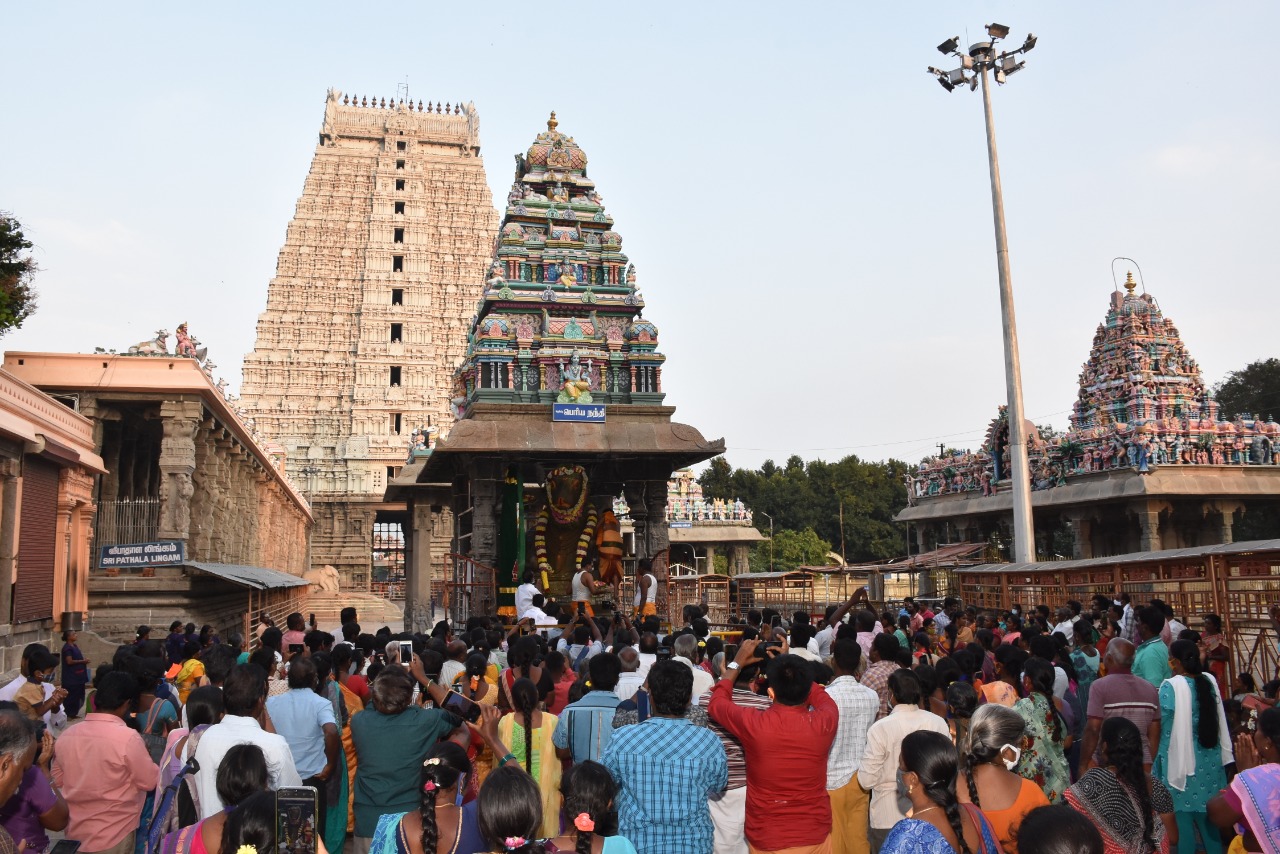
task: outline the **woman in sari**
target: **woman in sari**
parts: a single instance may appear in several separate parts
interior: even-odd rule
[[[498,692],[496,681],[489,678],[492,667],[486,654],[474,651],[465,662],[465,669],[454,678],[451,689],[479,705],[496,707]],[[493,766],[494,755],[475,724],[467,724],[470,737],[466,748],[472,767],[472,780],[468,784],[468,799],[473,799]]]
[[[180,669],[174,678],[174,682],[177,687],[180,701],[184,706],[189,695],[194,688],[199,686],[201,680],[205,675],[205,667],[198,657],[201,651],[201,647],[198,641],[193,640],[186,643],[183,652],[184,659]]]
[[[557,757],[552,737],[557,721],[556,716],[538,710],[538,691],[531,680],[517,679],[511,690],[514,711],[502,717],[498,729],[499,738],[504,744],[508,744],[517,761],[537,783],[543,803],[543,814],[540,836],[553,837],[559,834],[559,792],[562,764]]]
[[[1001,850],[991,826],[980,809],[970,804],[961,804],[956,800],[957,753],[948,736],[930,731],[917,731],[909,734],[902,740],[900,761],[901,783],[905,783],[911,804],[911,817],[899,821],[892,828],[881,849],[881,854],[1000,854]]]
[[[1067,803],[1092,821],[1102,836],[1106,854],[1166,854],[1177,835],[1172,800],[1165,786],[1144,774],[1142,741],[1137,726],[1125,717],[1106,719],[1101,728],[1100,745],[1103,762],[1083,775],[1066,793]]]
[[[1010,854],[1017,853],[1016,834],[1025,816],[1034,809],[1048,805],[1048,800],[1039,787],[1013,771],[1021,755],[1026,723],[1013,709],[994,704],[979,707],[975,714],[965,738],[957,743],[962,763],[957,789],[958,799],[963,803],[970,803],[981,808],[1003,849]]]
[[[346,721],[340,731],[347,769],[348,790],[346,799],[347,807],[346,829],[348,833],[354,833],[354,787],[349,784],[355,779],[357,765],[355,746],[351,735],[350,718],[364,709],[363,701],[357,693],[348,686],[348,680],[353,678],[349,673],[353,659],[352,652],[354,648],[345,644],[339,644],[333,648],[331,659],[340,692],[348,713]]]
[[[537,689],[540,701],[544,700],[554,687],[550,675],[544,667],[534,664],[534,660],[541,652],[537,639],[532,636],[525,636],[517,640],[508,653],[509,667],[501,672],[499,677],[498,708],[505,713],[513,711],[512,688],[518,679],[525,678],[533,682]]]
[[[1027,741],[1017,766],[1018,773],[1040,786],[1052,804],[1062,802],[1065,791],[1070,786],[1070,776],[1065,751],[1071,747],[1072,737],[1057,701],[1052,692],[1055,676],[1053,664],[1041,658],[1029,658],[1024,666],[1023,681],[1027,696],[1014,704],[1014,710],[1025,720]]]
[[[342,851],[348,826],[348,816],[342,807],[349,805],[351,796],[346,762],[339,764],[326,783],[326,790],[319,794],[327,799],[326,822],[321,831],[326,847],[329,851]],[[329,653],[317,652],[312,658],[316,668],[317,678],[315,692],[330,702],[339,733],[349,730],[349,713],[340,686],[332,676],[333,662]]]
[[[1235,743],[1235,756],[1238,773],[1230,785],[1209,802],[1207,809],[1209,821],[1221,829],[1235,829],[1237,835],[1229,849],[1230,854],[1257,852],[1264,854],[1280,854],[1280,709],[1271,708],[1260,712],[1255,732],[1239,734]]]

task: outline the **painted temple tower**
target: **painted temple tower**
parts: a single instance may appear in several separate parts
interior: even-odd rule
[[[1231,542],[1233,524],[1251,499],[1274,499],[1280,492],[1280,475],[1274,446],[1280,439],[1280,426],[1267,414],[1255,413],[1224,420],[1177,328],[1150,293],[1140,293],[1130,272],[1122,290],[1114,290],[1103,322],[1096,329],[1088,358],[1081,371],[1068,429],[1064,434],[1043,426],[1028,428],[1028,451],[1039,542],[1042,520],[1071,532],[1076,557]],[[898,519],[943,524],[938,536],[970,538],[998,535],[990,520],[978,521],[997,505],[1009,505],[1007,412],[1002,405],[980,449],[924,459],[908,484],[909,505]],[[1138,523],[1131,531],[1116,530],[1132,523],[1103,517],[1105,502],[1123,497],[1137,499],[1126,508]],[[1085,543],[1084,538],[1106,526],[1113,530],[1102,542]],[[1090,505],[1090,510],[1074,506],[1079,501]]]
[[[495,256],[468,336],[465,358],[456,375],[454,406],[459,416],[474,402],[660,404],[663,356],[657,351],[658,327],[641,316],[645,304],[636,284],[636,270],[622,251],[622,239],[587,173],[587,155],[572,138],[558,131],[554,112],[524,156],[517,155],[515,176],[501,223]]]
[[[657,326],[642,315],[646,304],[637,287],[636,270],[622,250],[622,240],[588,172],[588,156],[573,138],[559,131],[555,113],[517,161],[514,178],[454,379],[452,428],[431,446],[429,436],[387,487],[386,501],[405,501],[411,521],[407,619],[423,626],[442,599],[449,613],[513,612],[514,592],[524,571],[535,573],[549,596],[567,602],[575,573],[591,565],[612,587],[596,594],[615,604],[642,560],[659,581],[656,608],[664,613],[668,562],[678,536],[669,529],[667,514],[671,473],[724,453],[724,440],[707,440],[695,427],[672,420],[676,410],[665,401]],[[447,560],[437,569],[425,561],[441,512],[453,514]],[[745,519],[720,523],[755,532]],[[702,560],[714,565],[714,543]]]

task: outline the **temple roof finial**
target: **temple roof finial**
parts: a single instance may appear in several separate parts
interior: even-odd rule
[[[1128,295],[1133,295],[1136,288],[1136,283],[1134,279],[1132,271],[1128,271],[1124,285]]]
[[[547,123],[547,127],[549,131],[554,132],[558,126],[558,122],[556,118],[556,114],[553,110],[550,114],[549,119]]]

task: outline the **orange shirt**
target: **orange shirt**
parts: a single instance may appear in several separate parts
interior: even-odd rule
[[[1026,814],[1037,807],[1050,805],[1045,793],[1031,781],[1023,778],[1019,793],[1012,805],[1002,810],[981,809],[1003,849],[1010,854],[1016,854],[1016,831]]]

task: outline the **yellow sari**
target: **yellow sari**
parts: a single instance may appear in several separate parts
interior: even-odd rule
[[[191,658],[184,663],[174,680],[178,690],[180,702],[185,705],[189,695],[199,682],[201,678],[205,676],[205,668],[202,662],[195,658]]]
[[[552,738],[558,718],[546,712],[541,712],[541,726],[533,731],[531,741],[534,754],[531,767],[532,775],[538,784],[543,805],[543,820],[539,835],[546,838],[558,836],[560,832],[560,807],[561,797],[559,789],[561,779],[562,765],[556,754]],[[517,724],[513,714],[507,714],[499,721],[499,734],[503,742],[517,757],[523,768],[525,745],[523,727]]]

